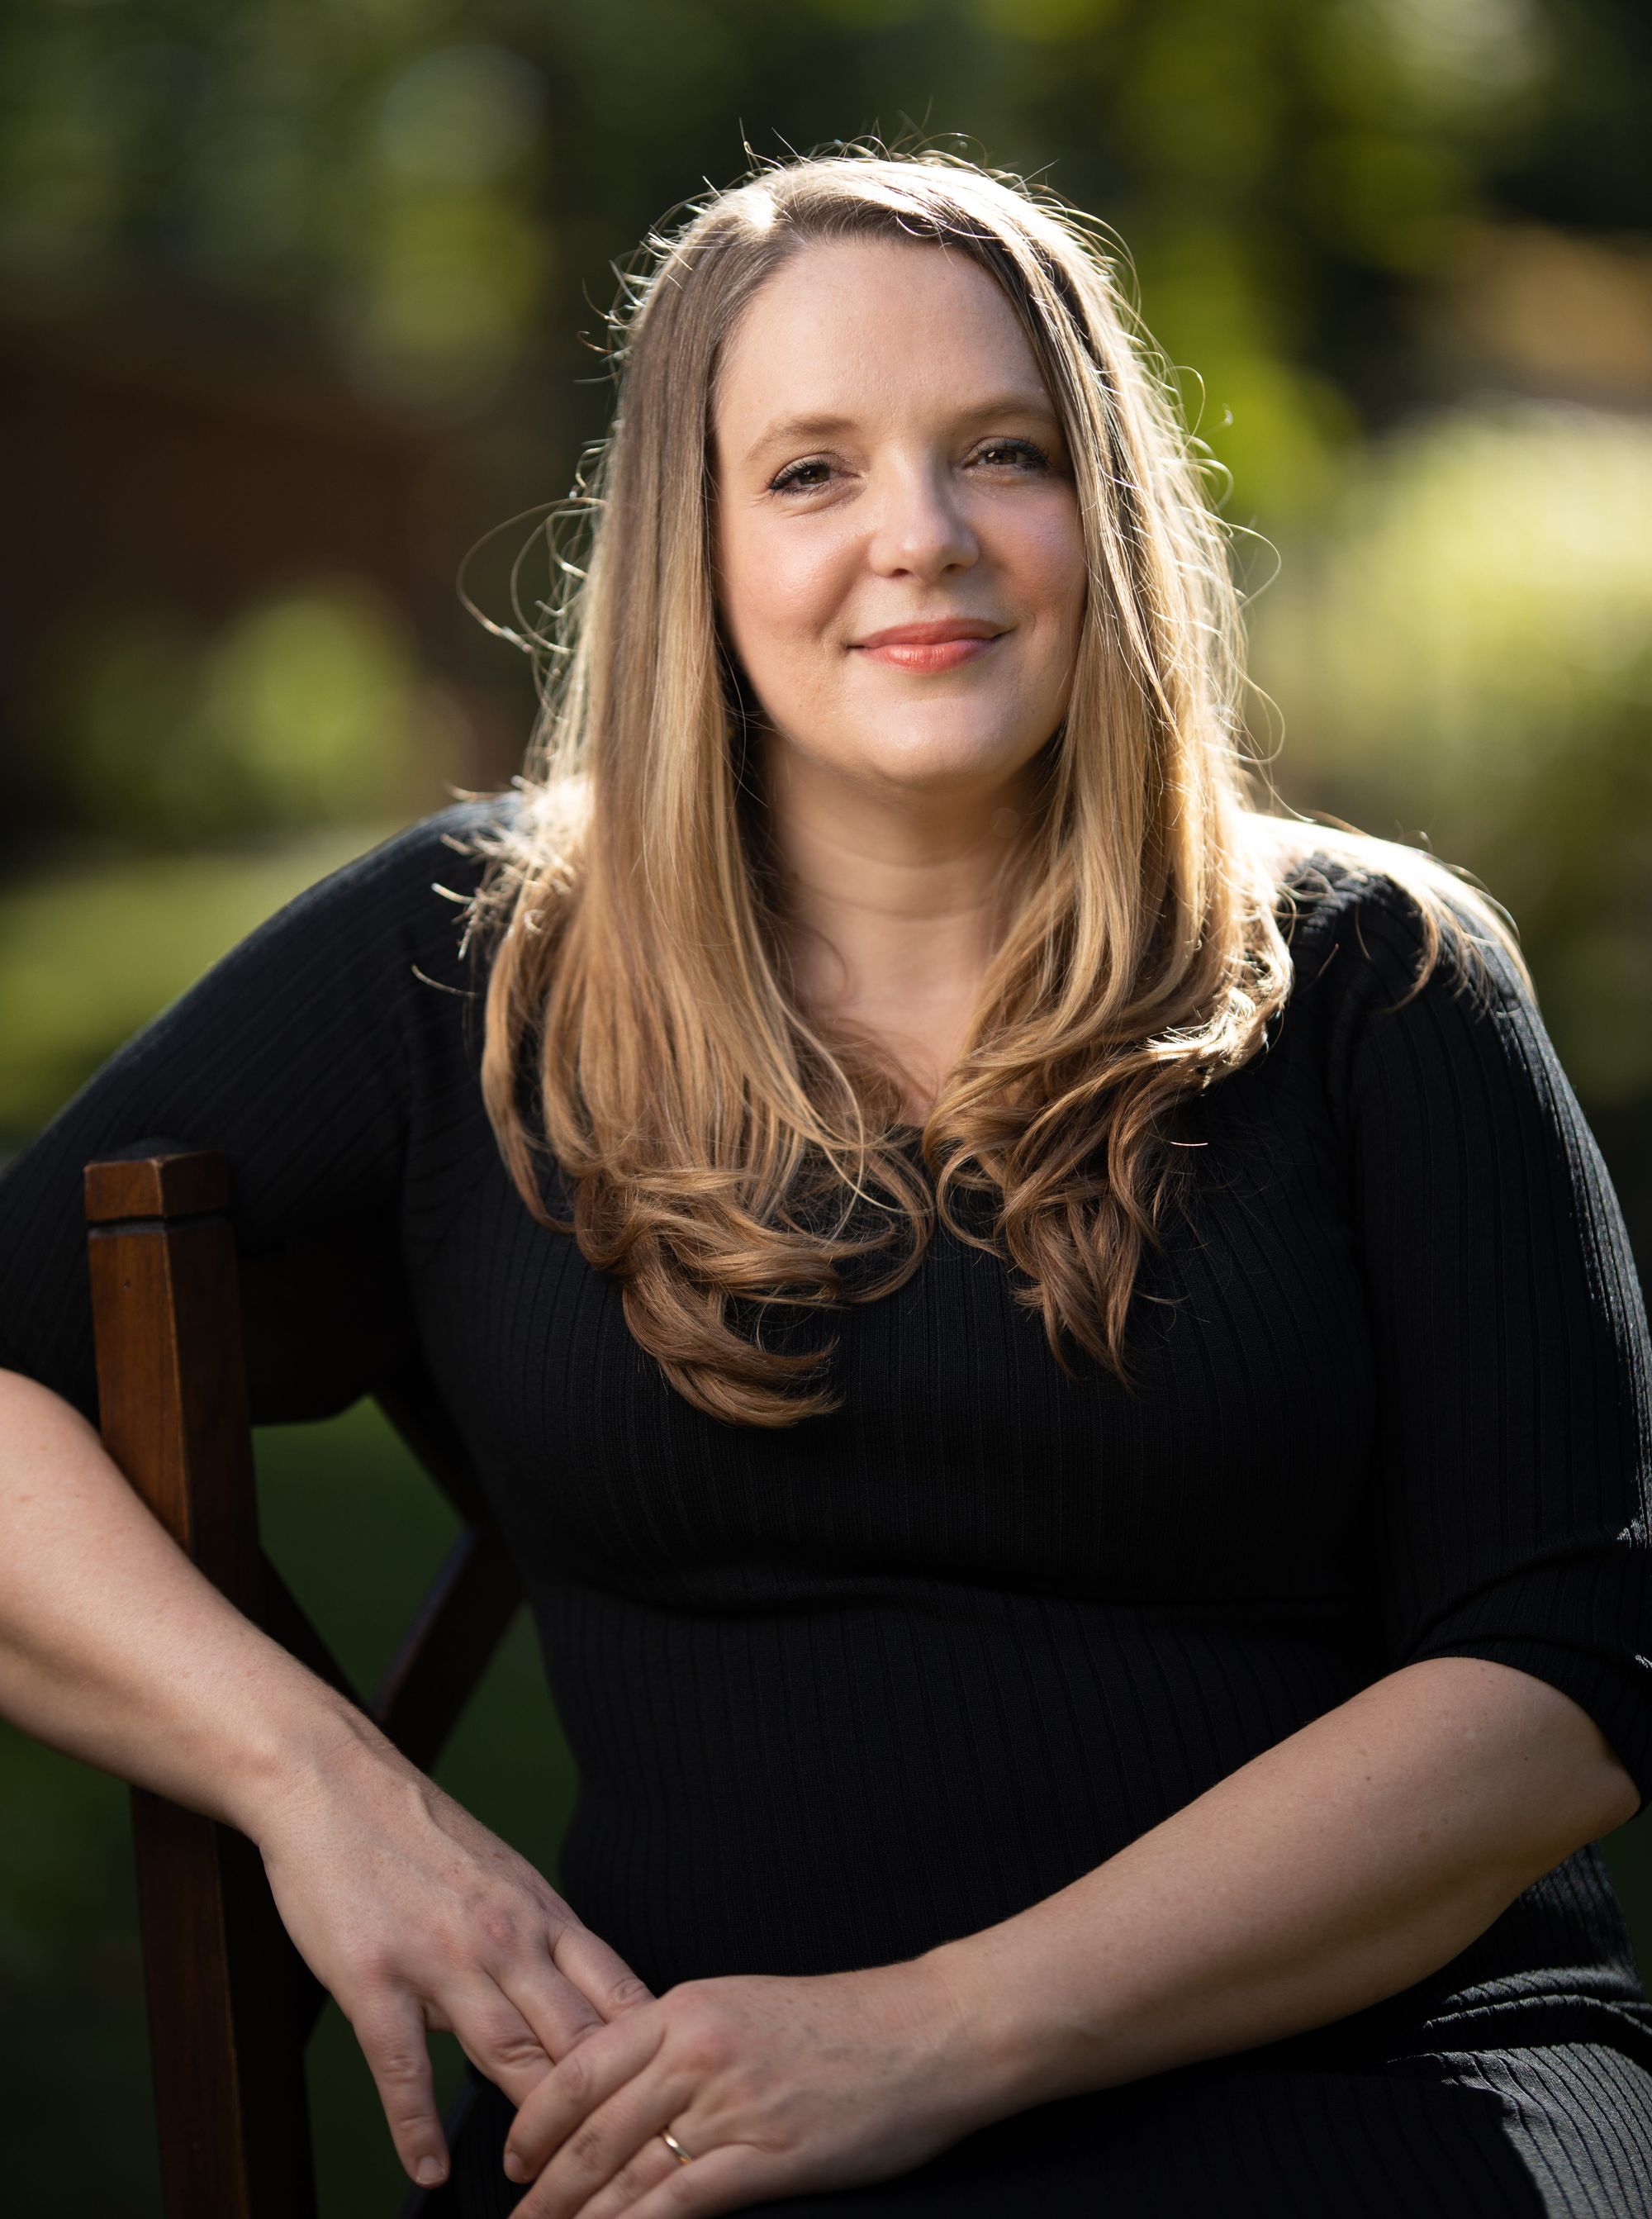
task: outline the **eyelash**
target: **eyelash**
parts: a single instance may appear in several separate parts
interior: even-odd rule
[[[823,458],[811,458],[791,463],[771,482],[768,491],[783,496],[821,490],[820,483],[799,482],[795,474],[802,471],[828,467]],[[1040,468],[1049,468],[1049,456],[1044,449],[1030,439],[1016,437],[995,439],[987,443],[984,452],[1009,449],[1019,451]]]

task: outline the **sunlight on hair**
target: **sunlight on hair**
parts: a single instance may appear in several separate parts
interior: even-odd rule
[[[728,1422],[779,1426],[834,1408],[827,1344],[789,1345],[792,1326],[896,1290],[917,1267],[938,1213],[959,1239],[1004,1259],[1064,1371],[1089,1358],[1130,1384],[1126,1325],[1140,1265],[1196,1153],[1174,1147],[1177,1108],[1254,1055],[1291,987],[1284,881],[1316,850],[1355,868],[1390,869],[1424,902],[1427,959],[1471,924],[1505,937],[1495,912],[1429,859],[1277,814],[1247,738],[1240,610],[1208,457],[1179,418],[1173,381],[1128,299],[1129,259],[1109,227],[1020,179],[938,149],[898,155],[862,142],[779,163],[691,205],[621,273],[610,350],[620,380],[614,429],[548,529],[557,573],[551,600],[519,629],[539,645],[542,711],[519,817],[495,834],[472,930],[498,939],[488,987],[483,1090],[506,1162],[527,1205],[623,1282],[627,1325],[682,1395]],[[942,246],[984,269],[1009,300],[1059,414],[1079,495],[1090,590],[1066,714],[1044,749],[1041,799],[1009,847],[1009,923],[989,967],[963,1049],[921,1136],[933,1196],[898,1139],[896,1080],[854,1037],[830,1035],[796,1005],[780,948],[785,891],[770,866],[740,686],[720,641],[710,558],[708,425],[719,358],[749,301],[785,260],[816,244],[858,239]],[[550,1215],[540,1181],[552,1159],[574,1199],[571,1219]],[[861,1267],[893,1248],[882,1277]]]

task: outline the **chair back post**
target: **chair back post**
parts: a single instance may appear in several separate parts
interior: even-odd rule
[[[316,2207],[301,2039],[301,1966],[276,1913],[256,1847],[237,1831],[140,1789],[133,1793],[134,1840],[165,2203],[168,2219],[311,2219]],[[146,1144],[87,1165],[84,1192],[103,1444],[145,1502],[211,1581],[250,1617],[262,1618],[264,1594],[227,1161],[218,1153]]]

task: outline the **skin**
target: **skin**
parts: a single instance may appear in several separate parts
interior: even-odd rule
[[[445,2028],[519,2107],[509,2143],[525,2219],[672,2219],[900,2173],[997,2116],[1325,2023],[1407,1986],[1459,1953],[1535,1878],[1632,1813],[1636,1791],[1589,1717],[1545,1681],[1490,1662],[1437,1658],[1388,1676],[1245,1766],[1098,1868],[1011,1919],[904,1963],[804,1980],[736,1976],[683,1983],[658,1998],[535,1871],[396,1753],[372,1725],[219,1596],[143,1507],[78,1412],[37,1382],[0,1371],[0,1712],[43,1740],[239,1828],[258,1844],[288,1930],[356,2029],[409,2176],[438,2179],[447,2167],[424,2036]],[[1014,321],[981,273],[929,248],[814,248],[763,289],[735,342],[717,414],[719,551],[726,625],[768,715],[763,742],[811,991],[885,1037],[919,1116],[954,1055],[992,941],[978,882],[1065,701],[1084,575],[1072,489],[1057,452],[1047,472],[984,458],[986,441],[1038,435],[1027,422],[969,413],[1036,376]],[[941,672],[904,669],[854,646],[867,631],[959,609],[1008,625],[990,653]],[[829,408],[845,421],[831,436],[752,451],[777,417]],[[789,462],[831,460],[793,507],[763,497]],[[692,2157],[682,2165],[659,2135],[668,2125]]]
[[[1590,1717],[1547,1682],[1493,1662],[1444,1657],[1394,1672],[1242,1768],[1093,1872],[1007,1922],[900,1964],[816,1978],[728,1977],[684,1983],[582,2041],[523,2103],[510,2136],[506,2171],[532,2186],[519,2219],[674,2219],[896,2175],[1005,2113],[1320,2026],[1406,1987],[1456,1956],[1537,1877],[1634,1812],[1637,1791]],[[714,403],[716,531],[722,623],[756,698],[774,833],[791,877],[799,991],[819,1011],[850,1017],[883,1042],[919,1123],[959,1050],[994,942],[982,884],[1028,792],[1028,768],[1066,708],[1086,577],[1075,488],[1035,360],[1003,295],[973,264],[918,244],[847,242],[804,249],[761,289],[730,344]],[[1009,627],[988,652],[946,669],[903,668],[855,644],[883,627],[953,613],[988,617]],[[1003,444],[1031,439],[1046,452],[1037,464]],[[685,2165],[660,2137],[667,2127],[692,2156]]]

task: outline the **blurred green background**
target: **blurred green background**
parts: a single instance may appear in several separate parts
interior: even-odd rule
[[[115,1045],[289,893],[399,824],[514,768],[533,709],[525,662],[463,612],[455,575],[477,540],[469,588],[492,618],[509,622],[512,561],[531,609],[550,575],[528,510],[563,493],[611,399],[599,345],[619,261],[669,208],[766,156],[873,133],[929,140],[1039,177],[1117,227],[1137,264],[1142,306],[1217,461],[1252,615],[1257,736],[1284,797],[1471,867],[1521,925],[1549,1023],[1614,1172],[1646,1276],[1652,1227],[1652,169],[1646,162],[1652,19],[1628,0],[32,0],[0,28],[0,384],[11,493],[0,555],[0,1151],[15,1150]],[[12,1734],[0,1739],[0,2049],[9,2210],[150,2214],[158,2208],[122,1790]],[[351,1663],[369,1672],[444,1538],[444,1515],[368,1414],[263,1445],[272,1545]],[[519,1625],[442,1776],[488,1821],[552,1870],[572,1779],[526,1634]],[[400,2176],[346,2031],[325,2027],[313,2070],[328,2219],[395,2209]],[[1643,1824],[1609,1844],[1646,1961],[1652,1961],[1652,1864]]]

